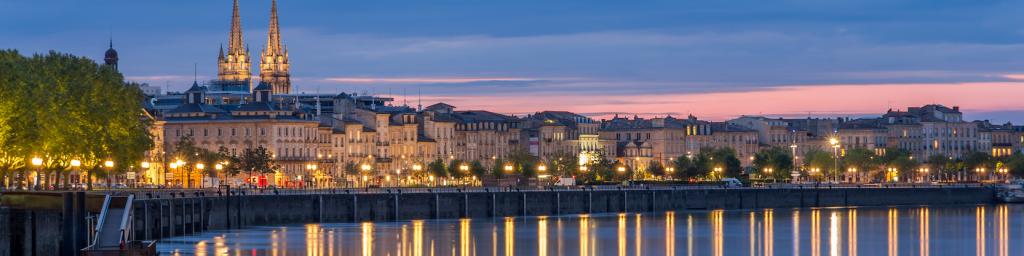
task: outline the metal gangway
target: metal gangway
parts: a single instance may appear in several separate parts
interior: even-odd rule
[[[120,196],[113,196],[108,194],[105,197],[99,217],[95,227],[93,238],[90,245],[82,250],[83,255],[155,255],[155,246],[152,242],[144,244],[130,240],[132,228],[132,206],[134,199],[134,195]]]

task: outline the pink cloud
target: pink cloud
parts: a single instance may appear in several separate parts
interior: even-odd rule
[[[961,106],[966,111],[1024,110],[1024,101],[1019,101],[1019,95],[1024,95],[1024,82],[982,82],[978,83],[921,84],[832,85],[774,87],[766,90],[735,92],[654,94],[608,94],[604,95],[550,94],[538,94],[532,93],[477,96],[424,96],[424,102],[443,101],[463,109],[482,109],[503,113],[529,113],[545,110],[563,110],[584,113],[678,113],[682,115],[691,113],[703,119],[723,120],[746,114],[784,115],[827,114],[839,115],[880,114],[891,108],[900,108],[935,103],[951,106]],[[416,98],[409,98],[409,102],[415,102]]]
[[[1016,80],[1024,80],[1024,74],[1007,74],[1002,76],[1004,77],[1004,78]]]
[[[403,84],[441,83],[465,83],[474,82],[497,81],[534,81],[539,79],[533,78],[503,77],[329,77],[322,80],[329,82],[342,83],[350,83],[369,84],[380,83]]]

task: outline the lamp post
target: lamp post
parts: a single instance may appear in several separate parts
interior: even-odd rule
[[[81,165],[81,161],[76,159],[72,159],[70,162],[70,167],[71,165],[72,169],[71,171],[78,171],[78,170]],[[81,181],[81,174],[80,173],[78,174],[79,184]]]
[[[798,170],[797,158],[797,154],[796,151],[798,146],[794,143],[790,145],[793,165],[791,172],[791,178],[793,183],[797,182],[797,178],[800,174]]]
[[[43,160],[41,158],[37,157],[33,157],[31,160],[31,164],[33,165],[36,170],[36,174],[34,175],[33,182],[33,190],[38,190],[39,188],[39,178],[41,165],[43,164]]]
[[[364,164],[361,164],[360,168],[363,173],[362,178],[363,186],[364,186],[368,185],[366,184],[368,180],[366,173],[370,172],[372,168],[373,167],[368,164]]]
[[[104,163],[104,167],[107,169],[108,173],[107,178],[108,176],[108,188],[112,188],[112,185],[109,177],[111,176],[110,173],[111,172],[113,167],[114,167],[114,162],[110,160],[106,160]]]
[[[201,163],[197,163],[195,166],[195,168],[200,172],[196,174],[201,174],[202,172],[205,168],[205,164]],[[204,185],[205,181],[202,181],[200,185],[200,187],[206,186]],[[190,184],[191,183],[191,179],[189,179]]]
[[[838,166],[839,157],[838,152],[840,145],[839,146],[839,141],[837,138],[833,137],[829,139],[829,142],[834,150],[834,166],[833,173],[837,175],[839,171]]]

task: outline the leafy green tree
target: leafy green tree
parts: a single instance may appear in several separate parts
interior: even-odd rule
[[[698,155],[683,156],[677,157],[673,163],[676,170],[674,177],[678,179],[685,180],[695,179],[707,174],[709,160],[707,154],[696,154]]]
[[[721,173],[712,175],[718,178],[729,177],[739,177],[742,173],[741,161],[737,158],[735,150],[731,148],[717,148],[719,149],[714,149],[709,153],[710,169],[714,171],[714,168],[721,168]]]
[[[460,169],[463,165],[463,162],[457,159],[450,160],[449,163],[446,167],[446,170],[449,176],[456,179],[466,177],[464,176],[468,175],[467,171],[464,171]]]
[[[356,163],[352,162],[346,162],[343,167],[343,171],[345,175],[350,176],[358,176],[360,171],[359,168]]]
[[[805,152],[803,160],[805,172],[808,176],[820,178],[828,174],[829,170],[833,168],[834,162],[832,158],[833,153],[824,151],[819,148],[812,148]]]
[[[56,176],[67,175],[71,160],[79,160],[82,165],[77,170],[86,172],[90,178],[94,175],[107,177],[127,171],[142,160],[145,152],[154,146],[147,128],[152,120],[145,117],[142,106],[143,96],[138,87],[125,83],[122,76],[115,70],[86,58],[53,52],[26,57],[13,50],[2,50],[0,54],[0,110],[0,173],[5,175],[20,174],[14,182],[23,186],[27,183],[25,172],[31,170]],[[30,166],[29,159],[37,156],[45,161],[39,166]],[[116,163],[113,168],[104,168],[104,161],[112,161]],[[87,179],[89,188],[93,179]]]
[[[963,160],[965,167],[973,171],[976,168],[984,168],[988,170],[993,169],[994,164],[993,159],[991,155],[981,152],[971,152],[966,155]]]
[[[490,175],[494,177],[495,178],[503,178],[506,174],[505,168],[506,162],[504,159],[496,159],[490,169]]]
[[[566,152],[558,152],[552,156],[548,164],[548,169],[550,174],[554,176],[567,176],[571,175],[578,170],[579,166],[579,159],[578,155]]]
[[[659,177],[663,177],[666,175],[665,168],[661,163],[662,162],[655,160],[653,160],[648,163],[647,168],[647,172],[651,174],[652,175]]]
[[[439,178],[446,177],[447,173],[446,168],[444,162],[440,159],[436,159],[428,165],[428,170],[430,174],[434,176]]]
[[[753,164],[757,171],[762,177],[780,180],[786,179],[790,175],[790,171],[793,167],[793,157],[788,150],[778,147],[774,147],[761,150],[755,154]],[[769,170],[772,172],[767,172]]]
[[[255,173],[262,174],[269,174],[281,168],[274,163],[271,153],[265,147],[260,146],[256,148],[248,148],[244,150],[242,155],[239,158],[239,169],[247,172],[250,177]]]
[[[1008,157],[1005,161],[1006,168],[1009,168],[1009,173],[1017,177],[1024,177],[1024,154],[1018,152]]]
[[[581,177],[586,181],[609,181],[615,175],[614,164],[616,164],[606,157],[603,152],[599,152],[596,156],[592,158],[587,165],[588,169],[586,172],[582,173]]]
[[[469,165],[469,170],[472,175],[476,177],[481,178],[485,176],[487,172],[487,170],[479,160],[475,160]]]

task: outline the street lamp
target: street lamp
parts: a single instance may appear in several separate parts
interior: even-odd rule
[[[38,170],[43,163],[43,159],[42,159],[38,157],[33,157],[31,160],[31,164],[36,167],[37,170],[35,172],[33,184],[34,189],[38,189],[39,181],[39,172]],[[27,183],[27,178],[26,181]]]
[[[412,170],[417,171],[421,171],[422,169],[422,165],[418,164],[414,164],[413,166],[412,164]]]
[[[195,168],[201,172],[205,169],[205,165],[202,163],[197,163],[195,166]],[[191,183],[191,173],[190,171],[189,178],[189,183]],[[203,184],[200,186],[204,185],[206,184]],[[198,172],[197,174],[199,174]]]
[[[537,170],[543,172],[547,170],[547,166],[542,164],[537,167]]]
[[[513,171],[514,170],[514,166],[510,164],[506,164],[504,167],[504,171],[509,172]]]
[[[626,167],[624,166],[618,166],[617,169],[618,172],[624,172],[626,171]]]
[[[833,137],[829,139],[829,143],[830,143],[834,150],[834,168],[834,172],[838,173],[839,169],[838,168],[838,164],[839,158],[838,153],[839,147],[840,147],[838,138],[834,137]]]
[[[582,172],[586,172],[588,169],[588,167],[584,165],[580,165],[582,166],[579,166],[579,170]]]

